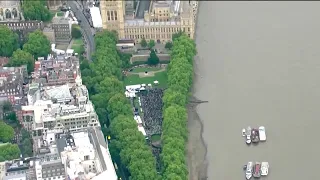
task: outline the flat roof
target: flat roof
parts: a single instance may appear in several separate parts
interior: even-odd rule
[[[98,28],[102,28],[102,20],[100,11],[99,7],[91,7],[90,10],[91,17],[92,19],[93,27]]]

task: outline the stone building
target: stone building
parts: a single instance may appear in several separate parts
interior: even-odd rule
[[[68,43],[70,42],[72,38],[71,33],[71,29],[72,25],[70,20],[69,18],[59,17],[54,17],[52,21],[52,29],[54,30],[55,36],[55,42],[60,43]]]
[[[5,0],[7,1],[0,1],[0,21],[19,21],[21,17],[21,11],[20,4],[20,0],[9,0],[11,1]]]
[[[131,12],[125,8],[132,8],[132,5],[127,3],[124,1],[117,1],[113,0],[109,1],[101,1],[100,6],[103,25],[103,29],[116,30],[119,35],[119,39],[133,39],[137,42],[140,42],[144,37],[147,41],[154,40],[161,44],[172,40],[172,35],[180,31],[185,32],[190,38],[194,38],[195,21],[196,15],[197,2],[195,1],[174,1],[139,1],[136,8],[134,18],[127,16],[126,12]]]

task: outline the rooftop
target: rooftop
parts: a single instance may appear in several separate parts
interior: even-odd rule
[[[57,17],[57,16],[52,19],[52,24],[70,24],[71,23],[69,18],[61,17]]]

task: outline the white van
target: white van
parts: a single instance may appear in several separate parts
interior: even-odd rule
[[[259,129],[259,135],[260,141],[266,141],[267,137],[266,139],[266,134],[265,127],[264,126],[260,126]]]
[[[252,177],[253,163],[254,162],[248,162],[246,169],[246,179],[248,180]]]

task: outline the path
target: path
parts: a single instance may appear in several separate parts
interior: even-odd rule
[[[144,76],[145,72],[128,72],[127,75],[139,75],[139,77],[142,73]],[[164,68],[156,71],[148,71],[148,73],[153,73],[154,74],[165,71],[167,69]]]

